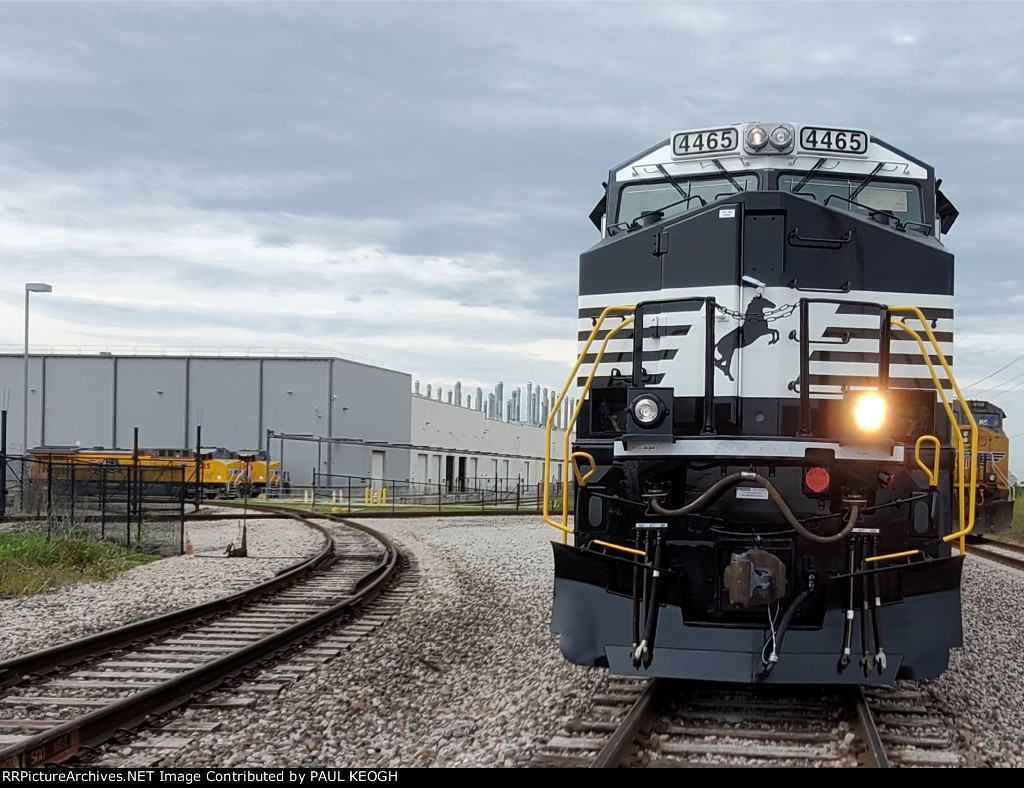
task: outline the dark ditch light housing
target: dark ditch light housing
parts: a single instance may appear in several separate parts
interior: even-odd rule
[[[669,388],[630,388],[627,397],[627,428],[624,441],[659,442],[672,442],[672,414],[673,390]]]

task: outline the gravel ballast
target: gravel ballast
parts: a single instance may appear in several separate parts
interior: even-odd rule
[[[497,518],[428,518],[366,521],[414,554],[423,578],[401,613],[362,641],[249,709],[185,711],[182,718],[219,719],[223,727],[167,754],[160,765],[178,767],[309,767],[316,768],[521,767],[571,719],[582,714],[592,693],[608,683],[607,673],[565,663],[549,628],[552,576],[551,542],[560,535],[537,516]],[[237,537],[234,523],[189,525],[189,534],[197,556],[171,558],[137,568],[107,583],[79,584],[50,594],[0,601],[0,659],[26,653],[107,628],[235,592],[242,584],[266,577],[320,548],[320,538],[299,524],[280,520],[252,521],[247,526],[249,558],[223,558],[225,546]],[[1024,767],[1024,629],[1019,601],[1024,597],[1024,574],[969,556],[963,571],[964,647],[953,651],[949,670],[934,681],[920,683],[930,697],[934,712],[951,720],[958,731],[956,747],[965,766]]]

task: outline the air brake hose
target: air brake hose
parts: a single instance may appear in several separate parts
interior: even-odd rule
[[[643,643],[647,646],[643,654],[643,664],[645,668],[649,667],[653,658],[653,645],[655,640],[658,618],[658,584],[662,554],[662,540],[660,534],[655,537],[655,549],[654,566],[651,572],[649,589],[650,593],[646,615]]]
[[[861,634],[862,652],[860,663],[864,676],[867,677],[871,674],[873,665],[869,636],[869,581],[866,558],[867,550],[867,540],[863,538],[859,540],[860,542],[861,553],[862,589]]]
[[[641,572],[641,566],[638,562],[633,568],[632,606],[631,625],[633,648],[632,655],[635,667],[639,666],[639,658],[641,642],[641,618],[640,614],[642,577]],[[641,540],[638,533],[635,546],[638,551],[641,547]]]
[[[778,655],[781,649],[782,641],[792,619],[798,607],[811,594],[811,588],[807,587],[795,597],[787,608],[780,622],[779,628],[774,641],[772,651],[767,661],[763,663],[764,667],[762,671],[762,676],[765,677],[771,672],[778,660]]]
[[[852,539],[848,546],[849,566],[848,600],[845,615],[842,651],[837,666],[838,672],[843,672],[850,663],[852,643],[852,631],[854,614],[855,550],[855,546]]]
[[[662,557],[662,539],[660,534],[655,537],[653,561],[652,566],[643,568],[642,573],[639,565],[634,566],[632,614],[633,647],[631,653],[631,659],[634,666],[648,668],[653,660],[653,646],[656,633],[658,617],[658,582]],[[650,537],[648,533],[645,543],[645,555],[650,547]],[[636,547],[641,547],[639,538]]]
[[[878,575],[873,573],[872,578],[873,591],[872,620],[876,650],[874,659],[877,670],[880,675],[886,670],[886,656],[883,648],[881,626],[879,615],[881,604]],[[871,552],[873,557],[878,554],[878,536],[871,538]]]
[[[651,500],[650,505],[655,512],[664,516],[677,516],[690,513],[702,507],[727,487],[743,481],[755,482],[765,488],[788,522],[806,539],[819,543],[831,543],[843,539],[853,528],[858,518],[860,508],[855,504],[851,506],[849,521],[840,532],[830,536],[822,536],[811,532],[797,519],[779,492],[769,480],[762,475],[749,471],[741,471],[720,479],[692,502],[677,509],[667,509],[656,499]]]

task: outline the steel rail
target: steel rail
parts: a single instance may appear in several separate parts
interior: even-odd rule
[[[992,540],[985,540],[984,544],[977,542],[967,546],[967,555],[972,555],[986,559],[1020,571],[1024,571],[1024,550],[1019,546]],[[1008,552],[1000,553],[1000,549]],[[1013,556],[1006,553],[1014,553]]]
[[[42,675],[56,669],[69,666],[143,638],[164,635],[187,624],[212,615],[221,614],[252,600],[256,596],[271,593],[282,587],[290,584],[334,556],[335,544],[326,529],[301,515],[292,517],[321,532],[325,538],[325,546],[319,553],[279,573],[274,578],[242,591],[192,607],[175,611],[81,638],[67,643],[6,660],[0,662],[0,689],[16,683],[26,675]]]
[[[651,722],[654,714],[656,697],[660,691],[661,681],[655,678],[648,683],[640,697],[632,706],[621,724],[618,726],[589,768],[617,768],[623,765],[623,761],[630,752],[630,748],[635,746],[638,733]]]
[[[887,752],[876,723],[867,700],[861,687],[857,686],[849,688],[846,700],[853,705],[856,710],[859,732],[867,746],[862,756],[863,765],[867,768],[891,768]]]
[[[155,716],[167,712],[264,660],[291,647],[331,624],[354,606],[377,595],[400,565],[400,557],[395,547],[386,537],[356,523],[346,523],[379,539],[385,547],[385,554],[357,583],[355,593],[307,619],[229,654],[185,673],[0,750],[0,768],[27,768],[62,762],[76,755],[81,749],[98,746],[122,730],[140,725]],[[264,592],[295,581],[299,572],[315,567],[324,561],[322,552],[317,557],[259,587]],[[157,631],[167,630],[166,623],[180,614],[158,617],[162,625]],[[223,600],[200,606],[216,613]],[[233,608],[246,594],[228,596]],[[118,629],[118,642],[125,642],[124,632],[132,626]],[[100,642],[104,633],[84,640]],[[47,649],[49,658],[60,649]],[[329,551],[333,554],[334,545],[332,539]],[[152,626],[153,619],[141,624]]]

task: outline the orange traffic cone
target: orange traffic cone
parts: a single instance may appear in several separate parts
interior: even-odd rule
[[[184,532],[185,538],[185,555],[190,558],[194,557],[194,550],[186,527]]]

